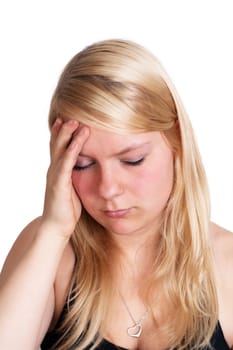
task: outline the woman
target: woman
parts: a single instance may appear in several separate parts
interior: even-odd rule
[[[232,277],[233,259],[233,234],[210,222],[208,189],[205,175],[190,123],[175,89],[160,63],[145,49],[134,43],[121,40],[107,40],[88,47],[78,54],[69,62],[61,76],[51,102],[49,121],[51,132],[51,162],[48,172],[43,214],[24,229],[14,245],[6,261],[1,275],[0,320],[0,344],[2,349],[13,350],[52,349],[133,349],[162,350],[170,348],[185,349],[200,349],[211,345],[216,349],[230,349],[233,344],[233,281]]]

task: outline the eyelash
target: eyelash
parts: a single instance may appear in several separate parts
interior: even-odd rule
[[[140,165],[144,160],[144,158],[145,157],[141,158],[135,161],[123,161],[124,163],[131,166],[135,166]]]
[[[92,166],[94,163],[91,163],[86,166],[81,166],[83,167],[76,165],[74,166],[73,170],[80,171],[84,170]]]
[[[143,158],[141,158],[135,161],[121,161],[127,165],[132,166],[137,166],[141,164],[144,160],[144,156]],[[87,169],[93,165],[94,163],[95,165],[94,161],[93,163],[91,163],[87,165],[82,167],[77,165],[75,165],[73,169],[77,171],[81,171]]]

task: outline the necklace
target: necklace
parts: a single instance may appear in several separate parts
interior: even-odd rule
[[[120,296],[123,303],[130,317],[133,322],[133,325],[127,328],[127,334],[131,337],[139,338],[143,330],[142,326],[143,321],[146,317],[148,313],[148,311],[147,309],[138,321],[137,322],[134,318],[125,300],[121,294],[120,292]]]

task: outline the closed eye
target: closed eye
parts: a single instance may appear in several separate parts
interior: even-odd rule
[[[85,165],[81,165],[83,166],[76,164],[73,168],[73,170],[80,171],[90,168],[94,163],[95,162],[92,162]]]
[[[125,161],[127,160],[123,161],[123,162],[128,165],[132,166],[136,166],[141,164],[144,160],[145,158],[144,157],[137,160],[133,161]]]
[[[143,162],[145,158],[144,157],[133,161],[126,160],[122,160],[123,163],[130,166],[135,166],[139,165]],[[85,165],[80,165],[76,164],[73,168],[73,170],[80,171],[90,168],[91,166],[95,164],[95,162],[90,162],[92,163],[89,163]]]

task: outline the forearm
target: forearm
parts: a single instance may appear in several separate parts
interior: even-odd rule
[[[30,350],[34,348],[48,303],[50,297],[59,263],[67,242],[64,238],[58,236],[48,228],[40,226],[28,248],[15,267],[9,274],[3,272],[3,276],[1,276],[0,295],[0,348],[9,350],[14,349]]]

